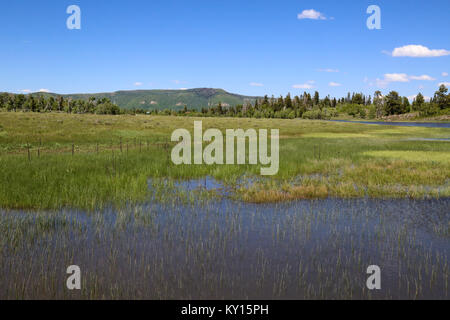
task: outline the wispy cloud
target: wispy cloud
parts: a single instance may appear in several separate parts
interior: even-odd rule
[[[327,20],[327,18],[321,13],[313,9],[308,9],[310,10],[303,10],[302,13],[298,14],[298,16],[297,16],[299,20],[305,19],[320,20]]]
[[[318,69],[319,72],[324,72],[333,73],[337,73],[340,71],[337,69],[332,69],[328,68],[326,69]]]
[[[31,93],[31,90],[29,89],[21,89],[23,90],[18,90],[18,92],[27,93]]]
[[[450,55],[450,51],[443,49],[430,49],[424,46],[420,45],[408,45],[400,47],[394,49],[391,54],[394,57],[413,57],[417,58],[428,57],[438,57]]]
[[[135,81],[134,86],[138,86],[137,87],[144,85],[143,84],[142,82],[136,82]]]
[[[51,91],[48,89],[39,89],[39,92],[45,93],[49,93]]]
[[[449,74],[447,72],[443,72],[441,75],[444,77],[447,77]]]
[[[252,82],[248,85],[255,87],[262,87],[265,86],[261,83]]]
[[[432,81],[437,80],[428,75],[422,75],[420,76],[410,76],[410,79],[413,80],[430,81]]]
[[[294,84],[292,87],[296,89],[310,89],[314,88],[314,85],[315,81],[311,80],[306,83],[302,84]]]
[[[329,85],[331,87],[337,87],[341,86],[341,84],[336,82],[330,82]]]

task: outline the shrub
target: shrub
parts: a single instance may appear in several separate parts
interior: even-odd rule
[[[314,109],[316,110],[311,110],[304,113],[302,117],[304,119],[313,119],[322,120],[329,119],[338,115],[337,111],[333,109],[326,109],[322,110],[318,109]]]
[[[424,117],[438,115],[440,110],[438,105],[434,103],[423,103],[419,108],[419,112],[420,116]]]
[[[372,105],[368,107],[368,119],[375,119],[376,117],[376,109],[374,105]]]
[[[97,105],[95,113],[98,114],[103,114],[116,115],[120,114],[120,110],[121,111],[119,107],[111,103],[107,102],[108,103],[105,103]]]

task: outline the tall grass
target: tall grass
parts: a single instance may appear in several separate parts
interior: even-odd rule
[[[449,141],[414,141],[410,138],[445,138],[449,136],[450,128],[397,128],[359,124],[296,120],[262,119],[237,119],[211,118],[201,119],[204,123],[204,129],[213,127],[223,130],[230,128],[280,128],[280,169],[278,175],[263,179],[259,176],[259,166],[244,165],[240,166],[172,165],[169,159],[171,148],[168,141],[173,130],[184,127],[192,132],[194,118],[179,117],[114,116],[19,113],[0,113],[0,123],[2,130],[0,137],[0,208],[29,208],[42,209],[72,207],[93,209],[108,204],[123,205],[128,202],[144,201],[148,195],[148,179],[162,177],[177,179],[187,179],[212,176],[234,187],[237,197],[249,201],[268,202],[307,198],[340,197],[446,197],[450,195],[450,164],[447,156],[450,152]],[[244,176],[255,183],[251,185],[239,183]]]

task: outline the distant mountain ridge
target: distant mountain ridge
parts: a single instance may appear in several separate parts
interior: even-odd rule
[[[33,95],[55,96],[53,97],[62,96],[65,98],[80,99],[88,100],[91,96],[99,99],[104,98],[108,98],[120,107],[126,109],[140,108],[145,110],[178,109],[183,109],[185,106],[190,109],[200,110],[202,108],[206,108],[217,105],[220,101],[224,107],[237,105],[255,101],[259,97],[242,95],[230,93],[222,89],[204,88],[196,88],[198,89],[176,90],[146,90],[118,91],[109,93],[75,94],[37,93],[33,93]]]

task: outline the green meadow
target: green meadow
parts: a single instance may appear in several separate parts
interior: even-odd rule
[[[67,208],[96,209],[111,205],[121,207],[128,203],[139,203],[149,199],[150,191],[167,186],[165,182],[213,177],[232,190],[231,197],[248,202],[262,203],[287,201],[299,199],[342,198],[438,198],[450,196],[450,142],[423,140],[450,138],[450,128],[400,127],[304,120],[228,118],[198,118],[188,117],[132,115],[111,116],[83,114],[0,112],[0,207],[10,209],[54,209]],[[259,165],[173,165],[170,160],[170,152],[175,144],[170,142],[171,133],[176,129],[185,128],[192,132],[195,120],[203,120],[203,128],[233,129],[280,129],[280,166],[277,176],[261,177]],[[151,180],[154,188],[148,188]]]

